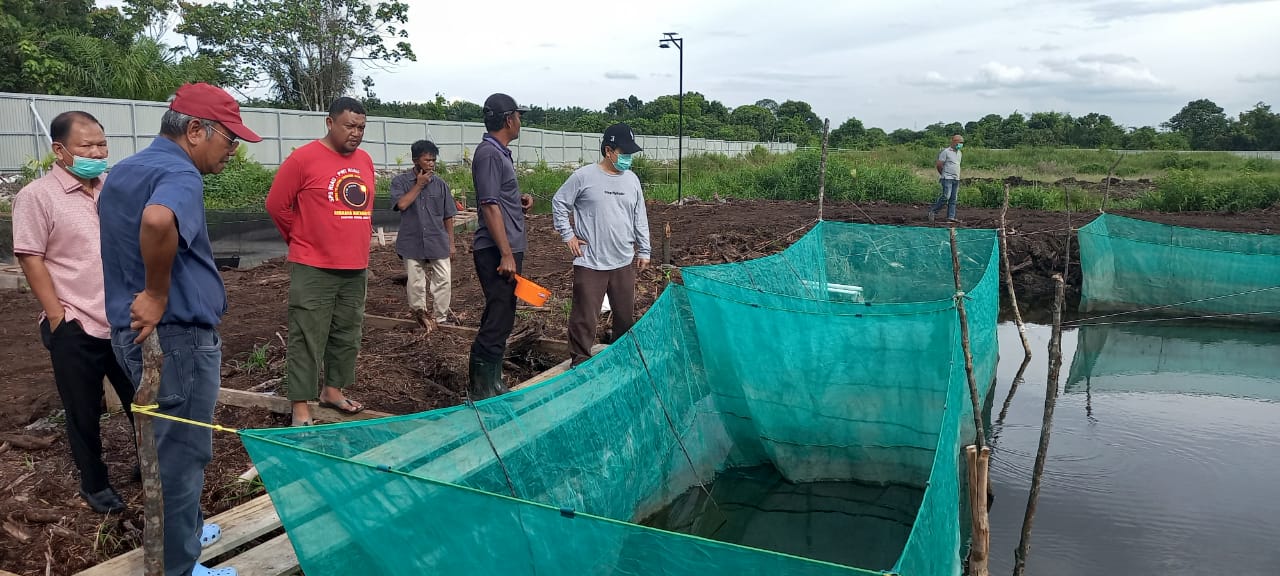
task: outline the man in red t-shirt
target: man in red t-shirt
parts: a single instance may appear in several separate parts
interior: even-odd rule
[[[307,401],[319,398],[320,405],[355,415],[365,406],[346,397],[343,390],[355,380],[355,363],[360,344],[366,296],[372,210],[376,176],[371,158],[360,146],[366,126],[366,111],[357,100],[343,96],[332,103],[326,120],[327,136],[296,149],[279,167],[265,205],[287,244],[290,275],[286,369],[288,396],[292,402],[294,426],[313,423]],[[320,387],[319,374],[323,365],[324,385]]]

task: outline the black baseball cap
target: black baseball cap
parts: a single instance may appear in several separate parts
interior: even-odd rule
[[[483,112],[486,117],[497,116],[501,116],[513,112],[528,112],[530,108],[519,106],[511,96],[501,93],[496,93],[489,96],[486,100],[483,107]]]
[[[625,123],[617,123],[607,128],[604,133],[602,145],[618,149],[625,154],[634,154],[643,150],[636,142],[634,134],[631,128]]]

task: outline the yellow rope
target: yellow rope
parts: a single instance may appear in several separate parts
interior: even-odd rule
[[[233,428],[191,420],[158,412],[159,406],[158,404],[143,405],[131,404],[132,411],[136,414],[144,414],[150,416],[169,420],[205,428],[220,432],[226,432],[238,434],[238,430]]]

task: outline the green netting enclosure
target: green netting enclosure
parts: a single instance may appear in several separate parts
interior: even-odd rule
[[[958,324],[947,230],[822,222],[784,252],[748,262],[683,269],[683,285],[671,284],[629,332],[592,359],[555,379],[482,402],[412,415],[318,427],[241,431],[306,574],[627,575],[857,574],[958,575],[961,569],[961,446],[973,442],[972,419]],[[908,512],[910,531],[888,555],[893,565],[851,567],[650,528],[636,524],[722,472],[768,464],[788,482],[846,481],[918,489],[923,495]],[[997,350],[998,258],[994,230],[960,230],[958,235],[977,380],[985,395],[994,376]],[[884,545],[876,540],[846,542],[849,547]]]
[[[1228,315],[1251,321],[1280,321],[1280,236],[1232,233],[1171,226],[1108,214],[1103,214],[1079,230],[1080,254],[1083,276],[1082,311],[1123,311],[1138,308],[1159,308],[1158,312]]]

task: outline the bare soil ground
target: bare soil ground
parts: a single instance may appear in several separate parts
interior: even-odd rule
[[[131,509],[121,516],[103,517],[84,507],[77,495],[78,481],[58,414],[60,408],[46,351],[40,346],[36,322],[39,307],[32,295],[9,290],[0,297],[0,543],[0,569],[28,575],[71,574],[139,545],[142,525],[140,486],[128,480],[135,459],[129,423],[120,413],[104,417],[104,444],[113,482]],[[814,203],[735,202],[649,206],[656,266],[667,255],[675,266],[728,262],[762,256],[787,247],[817,220]],[[429,334],[410,328],[386,329],[366,327],[352,396],[376,411],[408,414],[456,404],[465,385],[468,339],[441,330]],[[221,328],[224,339],[224,387],[270,391],[279,389],[286,332],[287,268],[275,260],[252,269],[224,272],[231,308]],[[1020,296],[1029,300],[1050,293],[1052,273],[1060,270],[1069,238],[1065,213],[1013,210],[1009,212],[1010,255]],[[521,309],[517,318],[518,334],[564,339],[571,283],[571,258],[551,228],[549,215],[531,216],[531,243],[525,259],[525,275],[553,291],[553,299],[542,309]],[[220,513],[260,493],[235,479],[252,464],[234,435],[216,434],[214,462],[208,467],[203,503],[207,515]],[[392,250],[380,247],[372,256],[367,313],[405,319],[403,268]],[[1192,213],[1170,214],[1136,213],[1132,216],[1171,224],[1232,231],[1270,233],[1280,230],[1280,209],[1231,215]],[[461,235],[453,270],[453,309],[461,325],[477,326],[482,306],[466,235]],[[839,203],[827,206],[826,219],[899,225],[928,226],[923,206],[873,204],[861,206]],[[265,411],[219,406],[216,421],[240,428],[287,425],[286,418]],[[513,381],[523,380],[561,360],[524,350],[510,359],[507,376]],[[669,280],[663,271],[653,268],[639,276],[637,315],[647,309]],[[963,209],[963,227],[998,228],[998,210]],[[1068,275],[1074,297],[1078,297],[1079,265]],[[1094,214],[1074,214],[1070,226],[1083,226]],[[663,237],[667,224],[672,232],[669,245]],[[1072,238],[1071,261],[1079,262]]]

